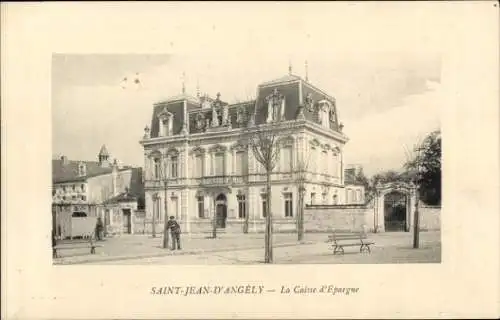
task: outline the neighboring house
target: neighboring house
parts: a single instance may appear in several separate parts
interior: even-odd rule
[[[209,229],[214,216],[218,228],[234,228],[241,230],[245,216],[249,214],[250,230],[262,229],[266,215],[266,201],[271,201],[274,224],[279,228],[283,226],[295,228],[298,192],[295,182],[298,163],[307,162],[305,204],[342,204],[349,200],[349,192],[345,191],[344,179],[343,148],[348,139],[342,131],[343,126],[339,121],[336,99],[298,76],[290,73],[284,77],[258,85],[256,100],[232,104],[225,103],[218,93],[215,99],[207,96],[192,96],[185,93],[154,104],[151,125],[146,127],[144,137],[140,142],[144,149],[146,218],[156,220],[160,231],[163,222],[166,198],[168,214],[177,217],[186,232]],[[241,138],[255,131],[257,125],[280,133],[280,159],[272,174],[272,200],[266,197],[266,175],[262,166]]]
[[[366,202],[365,193],[365,187],[361,182],[356,181],[356,177],[359,172],[361,172],[362,168],[360,165],[346,165],[346,169],[344,170],[344,174],[345,180],[344,178],[345,192],[345,204],[363,204]]]
[[[119,167],[116,161],[110,163],[109,154],[104,144],[98,155],[98,161],[79,161],[69,160],[64,156],[56,160],[52,160],[52,171],[53,227],[58,237],[68,237],[76,236],[80,234],[74,234],[73,218],[102,217],[107,233],[133,233],[133,214],[143,206],[143,195],[142,168],[135,168],[127,166]]]

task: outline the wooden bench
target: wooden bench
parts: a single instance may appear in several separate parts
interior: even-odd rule
[[[366,251],[369,253],[371,253],[370,245],[374,244],[374,242],[367,240],[367,235],[363,232],[334,232],[328,236],[328,240],[325,242],[332,243],[331,247],[332,247],[334,255],[338,253],[344,254],[344,247],[355,246],[360,246],[360,253]]]
[[[73,245],[76,243],[74,242],[66,244],[68,245],[62,244],[56,244],[56,245],[52,247],[53,254],[53,258],[58,258],[61,256],[57,253],[62,250],[69,250],[86,248],[90,248],[90,254],[95,254],[96,252],[95,248],[99,247],[103,247],[103,245],[100,245],[96,244],[95,239],[93,236],[89,236],[89,241],[77,242],[77,245]]]

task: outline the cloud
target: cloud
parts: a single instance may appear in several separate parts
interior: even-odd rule
[[[128,164],[141,165],[143,152],[138,142],[142,136],[144,127],[150,123],[153,103],[181,93],[183,76],[188,93],[195,95],[198,82],[202,92],[214,96],[219,91],[223,100],[230,102],[255,97],[257,85],[264,81],[279,77],[287,73],[288,62],[280,52],[253,57],[252,61],[241,60],[243,55],[206,52],[202,57],[195,55],[170,56],[162,63],[150,63],[145,59],[141,60],[142,68],[123,67],[119,68],[98,68],[101,64],[94,61],[92,66],[79,81],[87,83],[89,74],[102,74],[94,85],[59,83],[53,90],[53,152],[63,154],[73,159],[95,159],[101,145],[106,144],[113,156]],[[420,127],[433,119],[427,119],[435,110],[423,100],[431,100],[431,91],[406,97],[412,93],[421,93],[427,90],[425,79],[430,78],[435,69],[418,74],[414,71],[429,64],[427,60],[419,61],[410,56],[391,60],[394,55],[376,56],[380,64],[368,64],[359,58],[341,60],[324,56],[318,57],[314,64],[310,62],[310,79],[312,83],[337,97],[340,118],[346,125],[346,131],[351,140],[346,147],[346,156],[353,161],[366,164],[368,170],[376,164],[381,166],[400,165],[399,154],[403,155],[402,146],[395,147],[394,142],[402,139],[406,142],[411,138],[407,136],[419,128],[411,128],[421,122]],[[119,85],[124,75],[133,79],[136,72],[138,68],[141,86],[128,86],[124,89]],[[372,137],[376,137],[377,153],[371,151],[373,144]],[[131,65],[138,65],[137,58],[133,57]],[[296,65],[293,72],[302,74]],[[124,57],[120,55],[121,62],[116,65],[124,64]]]
[[[422,140],[428,132],[440,128],[441,92],[441,86],[438,82],[427,81],[428,91],[422,94],[410,95],[403,100],[401,105],[377,114],[371,114],[359,119],[346,119],[344,131],[350,139],[344,149],[346,163],[354,163],[363,165],[366,173],[370,175],[382,170],[395,169],[400,169],[406,160],[405,151],[405,146],[411,149],[415,143]]]

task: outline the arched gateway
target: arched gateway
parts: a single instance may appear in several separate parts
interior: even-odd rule
[[[377,184],[376,187],[376,193],[374,209],[374,225],[376,232],[393,231],[410,231],[413,224],[416,198],[416,188],[413,183],[393,182],[395,183]]]

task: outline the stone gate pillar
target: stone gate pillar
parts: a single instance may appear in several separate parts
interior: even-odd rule
[[[374,232],[384,232],[385,230],[384,211],[384,203],[385,193],[384,189],[380,183],[377,183],[376,187],[376,200],[374,206],[374,222],[373,224]]]

